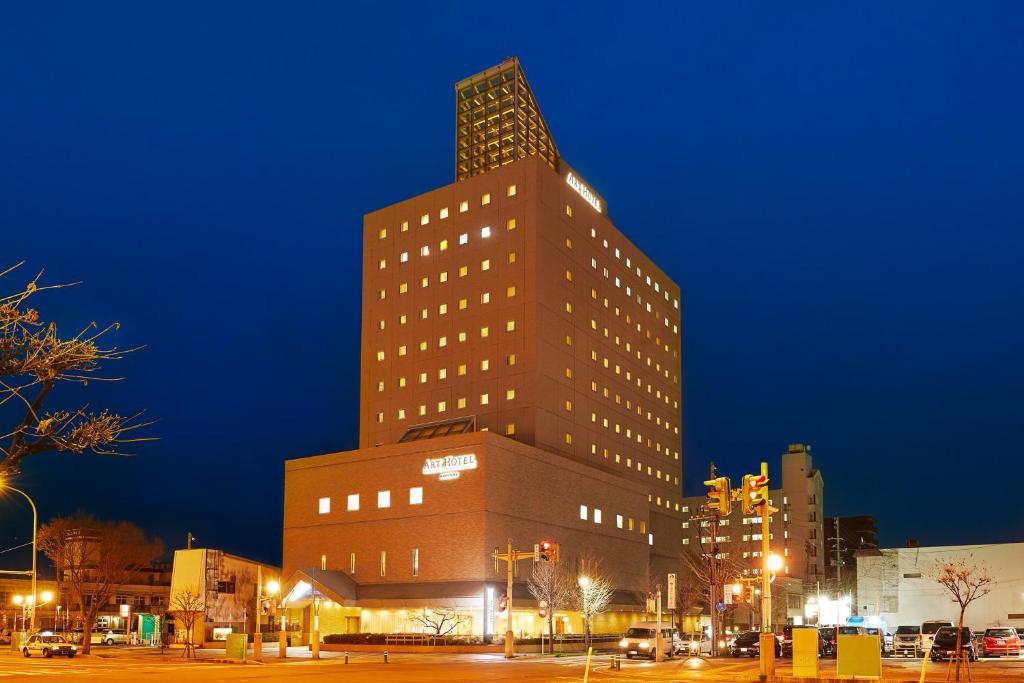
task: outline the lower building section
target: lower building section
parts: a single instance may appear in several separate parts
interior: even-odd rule
[[[609,607],[591,621],[592,632],[622,633],[643,614],[645,595],[657,585],[665,586],[664,572],[676,566],[679,544],[680,514],[657,505],[644,488],[611,472],[486,432],[477,432],[288,461],[286,465],[283,576],[282,594],[288,630],[304,640],[316,629],[322,635],[358,633],[463,635],[484,638],[505,634],[509,610],[501,609],[508,584],[506,561],[495,557],[511,548],[514,554],[511,627],[517,637],[538,637],[549,621],[527,585],[536,566],[555,563],[571,594],[563,606],[554,605],[552,624],[556,633],[581,634],[584,624],[570,597],[583,574],[605,583],[610,591]],[[534,548],[546,540],[557,545],[557,555],[546,562]]]

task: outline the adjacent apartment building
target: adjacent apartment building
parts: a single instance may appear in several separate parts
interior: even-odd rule
[[[638,596],[678,567],[682,520],[681,331],[679,286],[614,225],[605,198],[560,156],[518,60],[513,58],[456,84],[456,182],[372,212],[364,216],[359,450],[290,460],[286,464],[284,520],[284,596],[294,622],[309,624],[309,609],[318,611],[322,633],[418,631],[416,615],[430,609],[458,609],[461,632],[485,636],[504,631],[509,616],[516,633],[537,635],[542,623],[525,588],[530,562],[519,564],[511,614],[494,614],[506,576],[491,554],[511,541],[521,551],[545,539],[560,543],[562,562],[573,563],[587,552],[596,555],[617,589],[613,612],[597,627],[621,632],[640,607]],[[560,613],[559,628],[579,631],[575,615]]]

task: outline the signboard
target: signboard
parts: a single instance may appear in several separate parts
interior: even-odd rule
[[[601,213],[602,209],[601,199],[595,194],[591,190],[586,184],[581,181],[573,172],[569,172],[566,176],[566,182],[571,187],[589,204],[598,212]]]
[[[725,612],[727,608],[725,604],[720,602],[716,604],[716,609],[719,613],[723,613]]]
[[[421,473],[426,476],[437,475],[440,481],[457,479],[462,471],[477,469],[477,459],[475,454],[464,454],[444,456],[439,458],[429,458],[425,460]]]
[[[130,604],[120,604],[120,616],[123,618],[128,618],[130,614]]]
[[[668,601],[667,610],[676,610],[676,600],[677,594],[676,577],[676,573],[668,573],[667,578]]]

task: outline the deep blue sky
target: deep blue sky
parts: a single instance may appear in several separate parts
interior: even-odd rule
[[[875,514],[886,545],[917,537],[925,544],[1024,540],[1024,517],[1015,482],[1023,459],[1024,199],[1024,5],[1011,2],[801,3],[557,3],[510,14],[473,3],[6,3],[0,12],[0,261],[47,268],[49,281],[84,281],[77,289],[38,297],[37,304],[69,330],[90,320],[122,322],[116,343],[148,347],[111,370],[128,378],[117,386],[89,388],[92,405],[150,412],[162,441],[141,446],[133,459],[47,455],[27,467],[19,482],[36,494],[44,518],[78,508],[137,521],[177,546],[191,529],[204,545],[279,560],[283,459],[356,447],[361,217],[371,210],[450,182],[453,177],[453,83],[514,53],[520,57],[562,154],[608,199],[612,219],[683,287],[686,492],[697,493],[710,458],[735,476],[779,455],[789,442],[810,442],[825,480],[827,513]],[[25,538],[11,526],[15,508],[5,502],[0,550]]]

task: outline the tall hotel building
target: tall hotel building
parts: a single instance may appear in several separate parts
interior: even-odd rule
[[[304,458],[286,462],[283,567],[292,618],[308,633],[312,585],[332,607],[320,609],[321,633],[420,631],[413,617],[427,608],[460,610],[463,632],[484,636],[505,631],[505,615],[495,615],[496,598],[504,593],[505,570],[491,556],[510,541],[522,551],[545,539],[560,543],[562,562],[573,563],[586,552],[597,556],[617,589],[612,610],[594,630],[622,631],[643,607],[638,597],[676,568],[682,541],[680,288],[613,225],[605,199],[561,157],[517,59],[513,58],[456,84],[456,182],[372,212],[364,217],[359,450]],[[512,628],[518,633],[537,636],[543,624],[525,587],[531,562],[521,562],[513,596]],[[576,615],[558,612],[560,629],[580,632]]]

